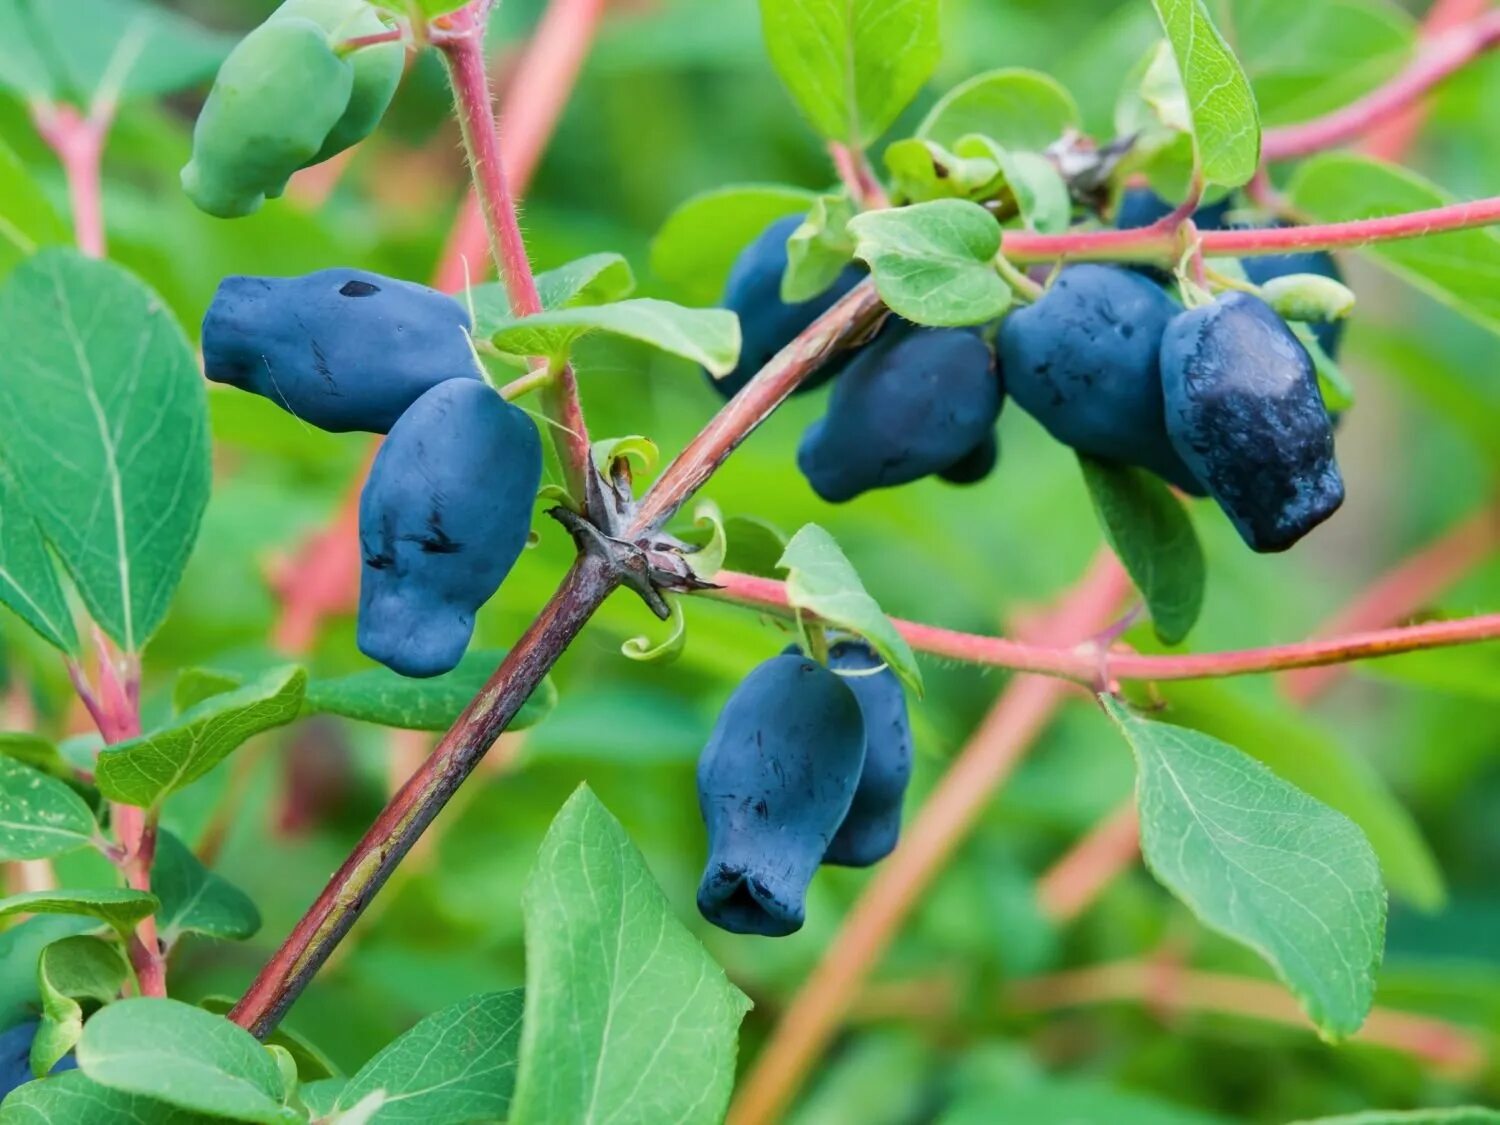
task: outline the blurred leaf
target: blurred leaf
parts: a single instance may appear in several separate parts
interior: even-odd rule
[[[924,691],[922,677],[911,648],[873,598],[867,592],[859,576],[835,540],[820,526],[808,523],[792,537],[777,565],[787,571],[786,586],[790,606],[813,613],[833,627],[856,633],[867,640],[905,685],[920,697]]]
[[[544,840],[523,895],[526,935],[526,991],[520,1067],[510,1125],[593,1120],[602,1113],[621,1124],[671,1121],[707,1125],[722,1119],[733,1079],[738,1026],[749,1005],[697,941],[672,915],[668,902],[624,830],[587,787],[582,785],[562,808]]]
[[[933,106],[917,129],[916,136],[951,149],[965,135],[980,134],[1006,149],[1039,152],[1058,140],[1066,130],[1079,124],[1079,108],[1070,94],[1057,80],[1046,74],[1021,68],[1004,68],[976,75],[950,90]]]
[[[1234,0],[1233,29],[1236,52],[1253,87],[1262,120],[1269,125],[1302,121],[1334,110],[1361,97],[1395,74],[1409,58],[1414,42],[1414,21],[1403,9],[1385,0],[1323,0],[1311,4],[1301,0]]]
[[[788,215],[806,213],[817,197],[813,192],[785,185],[731,185],[692,197],[677,207],[662,226],[651,244],[651,269],[695,304],[708,304],[718,301],[737,255],[777,220]]]
[[[0,900],[0,918],[23,914],[51,914],[74,915],[98,919],[122,934],[128,934],[138,922],[154,913],[159,905],[157,898],[150,893],[124,888],[100,887],[95,888],[39,890],[14,894]]]
[[[47,249],[19,266],[0,292],[0,336],[10,341],[7,360],[13,376],[0,380],[0,411],[9,421],[0,431],[0,455],[26,498],[27,504],[69,571],[96,622],[129,652],[139,652],[165,615],[194,542],[208,496],[210,471],[206,400],[197,360],[181,331],[155,294],[122,268],[63,249]]]
[[[824,138],[862,149],[886,131],[921,88],[937,64],[941,51],[939,32],[940,0],[760,0],[763,30],[772,63],[803,114]]]
[[[43,1013],[30,1053],[32,1073],[39,1077],[46,1075],[77,1043],[82,1033],[84,1014],[80,999],[102,1005],[113,1001],[129,975],[129,969],[117,946],[92,936],[72,936],[51,944],[42,953],[38,967],[38,976]]]
[[[896,314],[920,324],[948,327],[979,324],[999,317],[1010,304],[1011,290],[995,271],[993,261],[1000,248],[1001,230],[995,218],[979,204],[956,200],[940,200],[897,209],[867,212],[850,221],[849,228],[857,240],[856,255],[870,264],[879,295]]]
[[[1500,703],[1500,655],[1491,646],[1454,648],[1440,651],[1418,651],[1369,662],[1360,666],[1358,673],[1443,692],[1461,697],[1489,703]]]
[[[1415,822],[1376,772],[1360,757],[1325,735],[1308,716],[1267,699],[1248,700],[1223,683],[1204,681],[1162,685],[1174,724],[1195,728],[1226,739],[1317,800],[1341,812],[1359,825],[1376,851],[1385,880],[1392,892],[1427,911],[1441,906],[1445,896],[1443,874]],[[1388,662],[1378,661],[1366,665],[1373,670]]]
[[[1290,321],[1288,326],[1302,343],[1312,359],[1317,377],[1320,394],[1327,410],[1334,414],[1351,409],[1356,401],[1355,389],[1338,362],[1324,350],[1312,326],[1304,322]]]
[[[347,1113],[378,1091],[384,1091],[385,1101],[367,1120],[381,1125],[407,1122],[417,1125],[438,1122],[505,1120],[514,1091],[522,1022],[523,992],[519,989],[477,995],[428,1016],[383,1049],[353,1076],[339,1094],[334,1109]]]
[[[76,628],[53,560],[39,526],[25,506],[21,491],[0,462],[0,602],[14,612],[45,640],[66,654],[76,655],[79,650]]]
[[[32,768],[9,756],[0,756],[0,861],[11,861],[50,858],[89,846],[99,833],[94,816],[86,802],[64,782]]]
[[[1178,64],[1193,121],[1199,167],[1206,183],[1235,188],[1249,181],[1259,167],[1260,127],[1254,94],[1235,57],[1209,15],[1203,0],[1152,0]]]
[[[1079,455],[1079,462],[1096,512],[1107,539],[1147,603],[1157,635],[1165,644],[1177,645],[1189,634],[1201,611],[1206,575],[1203,552],[1192,521],[1183,505],[1160,478],[1143,470]]]
[[[68,228],[12,149],[0,139],[0,198],[5,199],[5,211],[0,217],[0,279],[18,263],[45,245],[63,244],[69,241]],[[6,48],[0,42],[0,61]],[[4,23],[5,16],[0,13],[0,26]],[[9,506],[0,500],[0,510]]]
[[[733,313],[717,309],[695,309],[652,298],[636,298],[601,306],[558,309],[508,321],[498,328],[490,339],[500,352],[520,356],[544,356],[558,361],[567,357],[577,340],[595,331],[637,341],[669,354],[678,355],[700,364],[716,375],[725,375],[735,367],[741,344],[738,319]]]
[[[171,725],[140,737],[112,745],[98,756],[95,782],[108,799],[142,807],[152,806],[204,776],[248,740],[261,732],[290,723],[301,712],[307,681],[306,671],[299,667],[287,666],[271,671],[243,687],[208,698],[180,715]]]
[[[72,775],[58,748],[50,740],[29,732],[0,732],[0,755],[32,767],[55,777],[66,778]]]
[[[68,1071],[41,1082],[28,1083],[12,1092],[0,1107],[0,1125],[103,1125],[107,1122],[135,1125],[224,1125],[224,1118],[206,1116],[121,1090],[111,1089],[93,1081],[79,1071]]]
[[[1378,263],[1493,332],[1500,332],[1500,234],[1492,228],[1480,228],[1400,241],[1371,244],[1361,250]],[[1316,222],[1343,222],[1440,207],[1456,202],[1454,197],[1414,172],[1353,154],[1327,153],[1301,164],[1288,191],[1292,205]]]
[[[98,920],[80,915],[61,915],[42,913],[34,917],[26,918],[0,933],[0,1024],[12,1026],[34,1016],[40,1004],[37,974],[38,963],[43,950],[55,941],[99,928]]]
[[[636,281],[628,263],[620,254],[606,252],[589,255],[552,270],[537,274],[535,279],[543,310],[604,304],[622,299],[635,289]],[[474,337],[486,338],[513,319],[504,283],[490,282],[469,288],[464,298],[471,303],[474,315]]]
[[[70,101],[84,107],[100,89],[115,88],[126,96],[151,96],[169,93],[209,78],[232,46],[233,38],[214,34],[174,12],[140,0],[0,0],[0,84],[27,98]]]
[[[405,2],[416,5],[417,10],[431,18],[455,11],[459,8],[464,6],[465,0],[405,0]]]
[[[845,195],[821,195],[814,200],[805,219],[787,240],[788,265],[781,282],[781,300],[787,303],[799,303],[810,300],[830,288],[850,263],[855,242],[847,231],[847,224],[856,212],[852,203]]]
[[[152,889],[162,902],[156,922],[160,939],[170,947],[185,932],[232,940],[246,940],[260,929],[261,917],[255,905],[246,894],[219,875],[207,869],[184,843],[171,833],[164,830],[158,834],[156,854],[152,869]]]
[[[1500,1125],[1500,1111],[1471,1106],[1434,1109],[1422,1109],[1405,1111],[1375,1110],[1340,1116],[1301,1120],[1291,1125]]]
[[[1021,1085],[992,1096],[972,1096],[957,1103],[939,1119],[940,1125],[987,1125],[1001,1119],[1035,1125],[1227,1125],[1225,1119],[1134,1092],[1118,1089],[1101,1082],[1086,1080],[1050,1081]]]
[[[107,1006],[88,1021],[76,1052],[81,1070],[93,1081],[112,1088],[165,1102],[185,1110],[261,1125],[284,1125],[305,1119],[283,1104],[283,1081],[275,1061],[251,1034],[228,1020],[179,1001],[155,998],[131,998]]]
[[[820,1070],[816,1086],[788,1117],[788,1125],[903,1125],[922,1119],[931,1097],[930,1083],[935,1066],[934,1051],[910,1030],[866,1031]]]
[[[1374,975],[1381,959],[1386,903],[1378,862],[1367,840],[1352,821],[1303,793],[1233,747],[1193,730],[1139,719],[1113,698],[1104,697],[1104,707],[1124,733],[1137,759],[1142,852],[1150,871],[1209,927],[1244,944],[1265,958],[1300,1002],[1321,1034],[1333,1041],[1348,1036],[1361,1026],[1373,1001]]]

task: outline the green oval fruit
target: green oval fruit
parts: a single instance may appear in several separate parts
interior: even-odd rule
[[[256,212],[267,196],[278,197],[292,174],[315,157],[349,106],[354,80],[354,67],[330,48],[327,31],[312,21],[295,18],[274,19],[251,31],[226,58],[195,126],[193,156],[182,172],[182,187],[200,208],[219,217],[237,217]]]

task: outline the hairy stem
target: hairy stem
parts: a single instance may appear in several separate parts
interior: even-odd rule
[[[390,876],[424,830],[468,776],[594,612],[614,589],[615,582],[592,557],[581,556],[549,602],[421,767],[394,796],[230,1014],[230,1018],[262,1038],[270,1032]]]
[[[1262,156],[1270,162],[1306,156],[1353,140],[1419,100],[1435,86],[1485,52],[1500,46],[1500,11],[1491,11],[1468,23],[1424,40],[1410,64],[1391,80],[1360,99],[1322,117],[1291,126],[1266,130],[1262,137]]]

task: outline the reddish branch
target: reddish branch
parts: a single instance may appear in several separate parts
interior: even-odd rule
[[[963,633],[895,618],[891,622],[914,649],[960,661],[1062,678],[1090,685],[1102,678],[1142,681],[1193,680],[1248,675],[1385,657],[1419,650],[1470,644],[1500,639],[1500,613],[1365,632],[1319,640],[1225,652],[1177,655],[1144,655],[1128,652],[1101,653],[1095,644],[1062,647]],[[732,572],[721,572],[714,578],[720,589],[708,591],[709,596],[791,614],[787,592],[783,582]]]
[[[1396,77],[1360,99],[1322,117],[1288,127],[1269,129],[1262,134],[1262,153],[1265,160],[1276,161],[1302,157],[1354,140],[1420,100],[1429,90],[1479,56],[1500,44],[1500,11],[1491,11],[1469,22],[1423,39],[1412,62]]]
[[[78,248],[90,257],[103,257],[107,251],[102,206],[102,154],[114,110],[113,104],[98,106],[86,116],[69,105],[38,103],[31,106],[33,122],[39,134],[57,156],[65,174]]]

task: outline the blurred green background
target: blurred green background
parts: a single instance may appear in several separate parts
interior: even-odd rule
[[[1321,1045],[1311,1033],[1226,1017],[1154,1014],[1132,1003],[1023,1015],[1005,1001],[1004,984],[1017,977],[1171,949],[1200,966],[1264,975],[1252,956],[1208,935],[1143,872],[1134,871],[1064,932],[1049,931],[1030,902],[1030,880],[1130,792],[1132,761],[1106,720],[1080,696],[1053,725],[907,925],[876,979],[951,981],[950,1003],[858,1022],[820,1065],[799,1123],[928,1121],[960,1091],[992,1090],[998,1107],[1054,1081],[1086,1101],[1113,1088],[1177,1104],[1115,1103],[1120,1121],[1256,1120],[1500,1098],[1500,1068],[1459,1080],[1385,1050]],[[695,754],[736,678],[787,642],[782,627],[745,610],[690,601],[687,651],[675,664],[633,664],[618,653],[622,640],[663,628],[626,594],[611,601],[554,673],[562,698],[554,715],[476,775],[295,1009],[289,1022],[351,1068],[420,1016],[464,995],[522,983],[520,887],[545,827],[570,790],[585,778],[631,833],[675,907],[758,1006],[744,1026],[746,1060],[832,935],[868,873],[828,869],[815,882],[803,933],[775,942],[709,930],[692,905],[704,846],[691,777]],[[1302,639],[1382,571],[1490,499],[1500,458],[1500,381],[1492,335],[1351,255],[1345,263],[1360,298],[1345,357],[1360,398],[1338,436],[1349,502],[1290,556],[1251,556],[1213,506],[1194,506],[1211,567],[1207,604],[1190,644],[1204,651]],[[823,188],[833,174],[766,62],[754,0],[628,0],[614,5],[525,202],[523,224],[539,269],[605,248],[626,254],[649,295],[674,296],[649,271],[648,242],[666,215],[690,194],[723,184],[762,181]],[[1307,714],[1292,709],[1265,678],[1162,693],[1176,717],[1253,750],[1255,739],[1328,744],[1375,769],[1414,817],[1448,883],[1446,904],[1431,912],[1395,897],[1380,1003],[1447,1016],[1492,1037],[1500,1029],[1500,658],[1484,649],[1364,667]],[[466,181],[436,59],[417,59],[383,130],[360,148],[328,201],[310,209],[289,197],[249,219],[223,223],[195,211],[177,186],[197,97],[127,105],[109,142],[105,204],[112,254],[154,284],[193,334],[218,280],[228,273],[294,274],[341,263],[427,281]],[[1015,613],[1044,604],[1082,573],[1101,539],[1074,459],[1013,407],[1003,416],[1001,469],[971,490],[927,482],[831,508],[795,472],[793,450],[822,396],[791,402],[744,446],[704,492],[728,514],[754,514],[789,531],[814,520],[835,534],[887,612],[955,628],[994,633]],[[171,804],[168,825],[192,839],[227,794],[243,800],[220,865],[264,910],[264,932],[245,946],[188,943],[172,967],[177,994],[239,993],[373,816],[423,740],[321,720],[275,733],[239,774],[227,767]],[[217,480],[205,527],[170,621],[148,653],[148,687],[164,708],[175,669],[264,645],[276,608],[263,569],[330,515],[359,465],[366,438],[317,433],[258,399],[214,387]],[[1018,64],[1052,72],[1075,93],[1096,136],[1109,137],[1113,98],[1157,29],[1145,0],[946,0],[943,65],[906,120],[912,124],[944,88],[983,69]],[[708,419],[718,401],[694,368],[629,347],[587,345],[579,368],[593,435],[647,434],[670,456]],[[1500,58],[1489,58],[1444,86],[1410,163],[1459,196],[1492,194],[1500,173]],[[1005,675],[923,658],[929,696],[913,709],[921,752],[913,808],[1005,683]],[[1314,46],[1341,42],[1340,27],[1315,27],[1320,4],[1234,1],[1221,9],[1280,13],[1286,35],[1259,47],[1270,121],[1319,110]],[[571,547],[561,528],[539,515],[540,539],[483,614],[476,646],[511,644],[562,575]],[[0,623],[7,673],[33,695],[44,726],[64,728],[70,696],[56,660],[9,618]],[[65,208],[62,176],[16,100],[0,99],[0,134]],[[185,0],[172,6],[229,33],[247,29],[275,5],[247,0]],[[1431,608],[1471,614],[1500,606],[1500,567],[1489,563]],[[324,673],[363,667],[347,619],[329,627],[311,662]],[[522,42],[542,4],[505,0],[494,40],[496,58]],[[1388,59],[1350,79],[1367,84],[1391,69]],[[88,878],[88,860],[67,859],[64,872]]]

